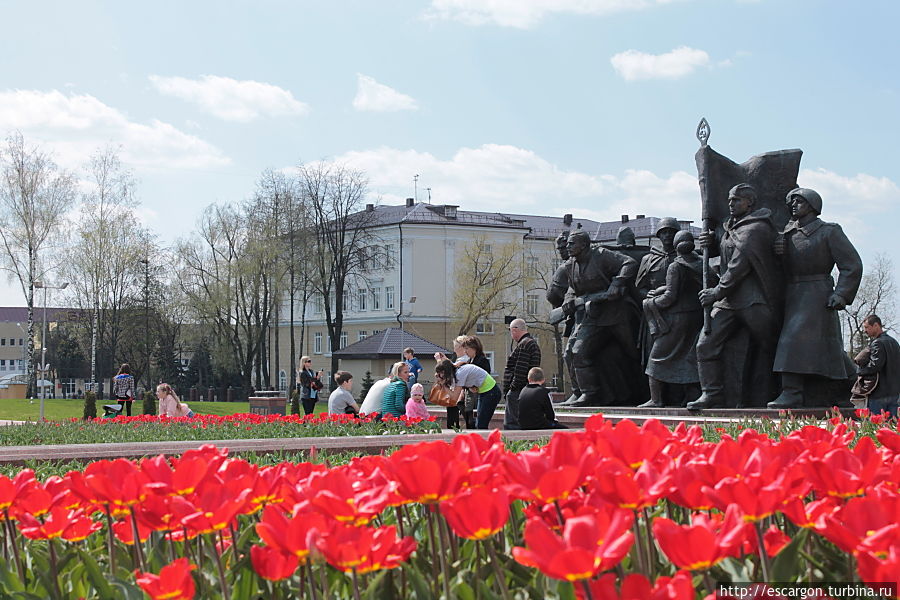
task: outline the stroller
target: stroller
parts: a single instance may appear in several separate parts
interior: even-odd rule
[[[103,406],[104,413],[103,418],[113,418],[118,416],[122,413],[124,405],[122,404],[108,404]]]

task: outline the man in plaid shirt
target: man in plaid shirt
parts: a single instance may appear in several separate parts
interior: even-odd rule
[[[507,361],[503,377],[503,385],[506,402],[504,425],[504,429],[518,429],[518,400],[520,392],[528,383],[527,376],[530,369],[541,365],[541,350],[536,340],[528,333],[527,325],[523,319],[517,318],[512,321],[509,326],[510,334],[516,345]]]

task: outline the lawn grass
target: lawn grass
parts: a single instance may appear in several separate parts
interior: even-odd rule
[[[38,420],[40,413],[40,400],[14,399],[0,400],[0,420],[33,421]],[[80,418],[83,413],[83,400],[67,399],[45,399],[45,418],[49,420]],[[192,402],[189,407],[197,414],[226,415],[249,412],[249,402]],[[116,403],[111,400],[97,400],[97,407],[98,417],[104,415],[102,405]],[[141,414],[141,401],[135,401],[132,414]],[[323,401],[316,406],[316,413],[326,409]]]

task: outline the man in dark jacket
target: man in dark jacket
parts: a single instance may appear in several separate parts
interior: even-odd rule
[[[539,367],[534,367],[528,371],[528,385],[521,392],[519,396],[519,427],[524,430],[543,429],[567,429],[568,427],[559,423],[556,419],[548,391],[543,386],[545,380],[543,370]]]
[[[883,411],[887,411],[895,418],[897,417],[898,401],[900,394],[900,346],[897,341],[883,330],[881,319],[876,315],[871,315],[864,319],[863,326],[865,332],[871,339],[869,346],[870,350],[870,357],[867,365],[856,368],[858,375],[878,374],[878,383],[875,389],[870,395],[868,401],[868,408],[874,414],[879,414]]]
[[[516,345],[509,357],[504,370],[503,385],[506,401],[504,416],[504,428],[518,428],[518,403],[519,393],[528,383],[527,376],[530,369],[541,365],[541,351],[536,340],[528,333],[527,325],[523,319],[517,318],[512,321],[509,326],[510,334]]]
[[[754,210],[757,198],[756,190],[748,184],[738,184],[729,191],[729,206],[731,217],[725,224],[721,240],[716,241],[714,233],[706,232],[699,235],[700,247],[708,247],[712,254],[720,254],[720,279],[717,286],[700,290],[699,299],[704,308],[712,306],[709,331],[702,331],[697,346],[698,369],[702,392],[701,397],[686,406],[693,410],[725,406],[724,382],[725,370],[723,355],[727,343],[743,328],[749,333],[755,358],[753,376],[761,378],[759,383],[768,388],[763,381],[770,378],[778,336],[779,315],[781,307],[780,272],[776,263],[774,247],[777,232],[769,209],[763,208]]]

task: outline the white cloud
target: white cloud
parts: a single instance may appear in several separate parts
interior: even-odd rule
[[[263,117],[270,117],[304,115],[310,111],[308,105],[296,100],[290,91],[271,84],[249,80],[236,80],[231,78],[211,75],[204,75],[197,79],[152,75],[148,78],[160,93],[178,98],[197,105],[205,111],[220,119],[228,121],[247,122]]]
[[[358,86],[357,93],[353,101],[353,108],[359,111],[373,111],[382,112],[408,110],[417,110],[418,106],[415,99],[399,92],[390,87],[378,82],[373,78],[362,74],[357,74],[358,80]]]
[[[477,148],[461,148],[449,159],[443,160],[429,153],[383,147],[375,150],[349,152],[335,159],[363,170],[368,174],[372,190],[387,204],[397,204],[412,195],[412,176],[419,173],[419,200],[427,198],[422,190],[431,187],[435,204],[458,204],[462,209],[533,214],[572,213],[583,218],[615,221],[622,213],[673,214],[683,218],[696,218],[699,213],[699,192],[695,175],[680,171],[663,178],[644,170],[628,170],[620,175],[601,174],[597,175],[564,169],[528,150],[509,145],[487,144]]]
[[[894,220],[894,216],[889,214],[892,210],[896,215],[896,207],[900,205],[900,186],[895,182],[885,177],[877,177],[863,173],[852,176],[844,176],[822,168],[801,170],[798,177],[798,185],[816,190],[820,194],[823,200],[822,220],[839,223],[847,233],[851,240],[862,240],[868,238],[873,226],[886,219]]]
[[[617,74],[627,81],[633,81],[655,79],[676,79],[686,76],[698,68],[708,66],[710,62],[710,57],[705,51],[683,46],[674,49],[669,52],[657,55],[645,53],[631,49],[613,56],[610,61]]]
[[[520,28],[529,28],[535,26],[544,18],[555,13],[582,15],[601,16],[624,11],[644,9],[653,6],[670,3],[675,0],[442,0],[432,0],[431,9],[426,16],[431,18],[457,20],[471,25],[495,24],[500,26]]]
[[[623,215],[673,216],[700,224],[700,193],[695,172],[677,171],[662,175],[645,169],[629,169],[619,173],[594,174],[565,169],[528,150],[509,145],[488,144],[475,148],[461,148],[445,160],[430,153],[384,147],[371,150],[349,152],[335,159],[367,172],[373,194],[387,204],[400,204],[413,194],[413,175],[418,174],[419,201],[427,199],[425,188],[432,188],[432,201],[436,204],[457,204],[464,210],[492,211],[531,214],[566,214],[602,221],[616,221]],[[824,200],[823,219],[840,223],[852,239],[862,243],[868,236],[873,219],[884,220],[900,203],[900,187],[890,179],[862,173],[845,177],[824,169],[805,169],[800,172],[799,183],[820,191]]]
[[[40,142],[50,147],[60,163],[71,168],[81,166],[89,155],[99,147],[111,144],[122,146],[121,160],[135,167],[204,168],[227,165],[231,162],[218,148],[195,136],[183,132],[170,124],[157,120],[141,123],[130,120],[125,114],[90,95],[67,95],[59,91],[14,90],[0,92],[0,133],[19,129],[29,142]]]

